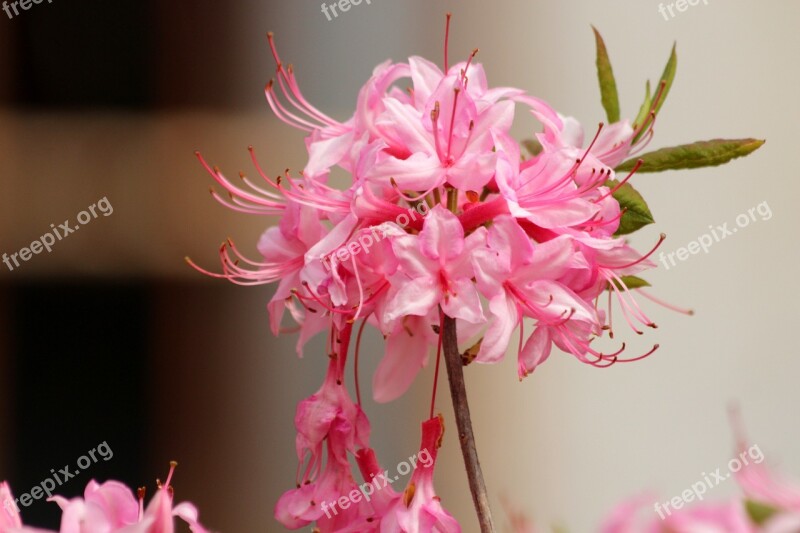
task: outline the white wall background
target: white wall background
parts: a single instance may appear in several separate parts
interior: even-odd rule
[[[242,97],[257,103],[273,67],[263,35],[268,28],[276,32],[284,59],[293,62],[308,97],[339,118],[349,115],[358,88],[378,62],[420,53],[440,62],[444,11],[453,10],[452,57],[464,57],[477,45],[492,84],[521,86],[591,126],[603,119],[595,75],[592,23],[604,34],[613,62],[625,115],[636,114],[646,78],[657,81],[673,41],[678,41],[679,65],[677,79],[659,120],[653,148],[718,136],[767,138],[767,145],[754,156],[725,167],[699,171],[636,176],[633,181],[649,201],[658,223],[635,238],[642,250],[666,232],[665,252],[674,250],[765,200],[774,214],[668,271],[661,268],[648,275],[660,297],[697,310],[692,319],[644,303],[661,328],[639,340],[627,333],[631,354],[660,342],[662,350],[644,362],[600,371],[558,354],[524,383],[517,382],[513,357],[498,367],[470,367],[467,371],[482,461],[499,520],[503,522],[498,497],[503,494],[544,524],[561,521],[577,532],[589,531],[616,502],[643,489],[657,490],[665,501],[729,460],[733,443],[725,408],[738,401],[752,439],[773,463],[800,478],[800,420],[797,413],[799,364],[794,326],[798,323],[795,232],[800,220],[796,143],[800,138],[800,106],[797,99],[800,4],[795,1],[709,0],[665,22],[654,0],[477,1],[372,0],[328,23],[313,0],[297,0],[276,5],[242,1],[233,6],[242,14],[235,61],[252,81],[241,85]],[[162,276],[191,276],[180,261],[187,253],[211,266],[217,243],[229,234],[243,243],[255,241],[264,221],[226,213],[207,197],[207,180],[190,153],[197,147],[231,174],[248,167],[246,145],[256,144],[272,172],[302,165],[302,137],[270,118],[265,106],[241,115],[190,113],[138,117],[100,116],[34,116],[7,109],[0,118],[1,158],[8,173],[0,177],[7,198],[0,213],[3,249],[17,250],[51,223],[70,216],[107,194],[117,212],[44,261],[32,261],[19,276],[49,276],[55,272],[102,276],[129,273]],[[387,467],[415,452],[418,422],[425,416],[431,378],[427,374],[401,403],[390,407],[370,406],[376,444]],[[274,466],[268,480],[248,478],[246,486],[261,495],[267,508],[293,477],[293,435],[289,416],[234,423],[244,437],[264,441],[276,432],[286,432],[283,442],[263,451]],[[309,371],[312,359],[277,363],[268,384],[229,396],[230,407],[266,405],[289,380],[298,382],[279,398],[287,413],[318,386],[320,371]],[[445,504],[474,532],[471,506],[451,421],[437,483]],[[237,321],[231,336],[248,336],[237,348],[263,353],[263,291],[249,294],[250,319]],[[225,476],[247,476],[258,456],[231,456]],[[129,124],[123,136],[115,129],[110,151],[91,151],[92,140],[107,139],[108,120]],[[38,176],[55,176],[73,186],[60,191]],[[732,482],[708,495],[720,499],[736,492]],[[86,180],[103,172],[120,178],[112,181]],[[125,241],[125,250],[92,244]],[[293,358],[286,349],[269,357]],[[73,141],[68,145],[58,142],[67,133]]]

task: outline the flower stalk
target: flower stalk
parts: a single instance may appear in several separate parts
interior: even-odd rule
[[[446,365],[451,396],[454,410],[459,439],[473,502],[478,518],[481,533],[494,533],[495,529],[489,504],[488,495],[477,452],[475,437],[473,431],[465,384],[462,359],[458,349],[456,325],[455,319],[445,315],[443,325],[443,349]]]

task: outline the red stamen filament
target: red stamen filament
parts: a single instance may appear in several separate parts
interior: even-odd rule
[[[362,322],[357,333],[356,344],[354,354],[354,379],[356,396],[358,405],[361,406],[362,404],[360,389],[359,372],[359,359],[361,339],[363,331],[367,322],[366,318],[362,320]]]

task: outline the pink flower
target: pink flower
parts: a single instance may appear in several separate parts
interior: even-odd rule
[[[83,498],[66,499],[60,496],[53,496],[47,500],[58,504],[62,512],[61,523],[59,533],[175,533],[174,518],[178,517],[187,523],[193,533],[209,533],[198,521],[198,510],[191,504],[185,502],[173,507],[173,491],[170,482],[177,463],[173,462],[165,484],[161,485],[145,511],[143,507],[144,489],[140,489],[138,502],[129,488],[120,482],[110,481],[100,484],[92,479],[85,489]],[[0,512],[0,533],[57,533],[55,532],[22,526],[19,514],[7,484],[4,482],[0,484],[0,497],[5,504]]]
[[[512,217],[505,215],[497,218],[488,234],[488,248],[475,251],[473,255],[477,282],[483,294],[487,296],[492,317],[476,361],[491,363],[499,360],[504,354],[516,327],[521,327],[523,318],[528,317],[537,321],[534,331],[520,351],[518,368],[520,378],[527,375],[548,358],[553,343],[584,361],[595,363],[587,354],[603,359],[600,354],[589,347],[590,338],[600,332],[600,322],[594,309],[569,289],[558,281],[568,270],[576,256],[572,240],[565,236],[542,243],[533,243],[526,233]]]
[[[426,421],[422,425],[422,438],[419,456],[426,452],[432,459],[426,464],[418,461],[408,485],[400,498],[393,498],[380,521],[380,533],[460,533],[461,529],[456,520],[442,507],[440,498],[436,495],[433,484],[433,475],[437,456],[444,430],[441,416]]]
[[[756,446],[749,447],[738,413],[734,411],[734,424],[737,440],[737,452],[740,458],[747,458],[749,463],[737,471],[735,475],[736,479],[747,499],[759,505],[766,506],[774,512],[764,523],[764,533],[795,533],[800,530],[800,484],[786,479],[770,470],[764,461],[764,456]],[[753,457],[753,449],[758,449],[760,457]]]
[[[16,531],[23,526],[21,520],[18,508],[7,482],[3,481],[0,485],[0,533],[11,533]]]
[[[286,527],[296,529],[315,522],[322,531],[335,531],[341,524],[356,520],[360,515],[359,507],[355,506],[332,514],[326,512],[326,505],[337,500],[355,488],[347,453],[355,454],[358,448],[368,448],[369,423],[361,408],[351,400],[343,383],[343,372],[352,326],[347,326],[332,342],[340,349],[331,355],[325,380],[319,391],[298,405],[295,421],[297,429],[296,447],[299,462],[297,488],[285,492],[275,506],[275,517]]]
[[[471,254],[485,242],[485,229],[480,228],[465,238],[463,228],[457,217],[441,206],[435,206],[425,220],[424,227],[418,236],[406,235],[393,239],[393,248],[400,264],[399,272],[391,279],[392,286],[384,317],[385,323],[391,323],[407,315],[425,316],[439,304],[448,316],[474,323],[482,322],[484,318],[478,292],[471,279],[474,275],[470,259]]]
[[[199,522],[199,513],[193,504],[186,502],[174,505],[173,490],[170,484],[177,463],[173,462],[165,483],[159,486],[155,496],[151,500],[141,517],[139,524],[121,533],[175,533],[174,517],[179,518],[185,522],[193,533],[209,533]],[[140,494],[140,506],[144,496],[143,490]]]
[[[437,313],[432,310],[425,316],[408,316],[397,322],[395,329],[386,339],[386,349],[385,354],[373,377],[373,394],[375,401],[383,403],[391,401],[399,397],[406,392],[421,369],[427,365],[430,348],[438,343],[438,335],[434,334],[432,327],[439,324]]]
[[[139,523],[139,504],[130,489],[123,484],[115,481],[110,481],[100,484],[93,480],[88,483],[85,489],[83,498],[76,498],[69,500],[60,496],[53,496],[50,500],[58,504],[62,511],[61,528],[61,533],[76,532],[95,532],[114,531],[129,525]]]
[[[662,518],[653,513],[651,505],[654,499],[653,495],[643,495],[624,502],[615,508],[599,529],[599,533],[754,533],[758,531],[750,522],[740,501],[734,501],[720,504],[704,503],[681,509],[668,509],[669,513]]]
[[[757,530],[750,521],[741,501],[733,501],[728,503],[716,504],[705,504],[697,505],[673,514],[664,520],[663,532],[688,533],[698,532],[717,533],[755,533]]]

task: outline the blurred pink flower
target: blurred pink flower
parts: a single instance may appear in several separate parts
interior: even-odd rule
[[[140,489],[138,502],[128,487],[118,481],[110,481],[100,484],[93,480],[89,482],[85,489],[83,498],[68,499],[57,495],[47,499],[58,504],[62,512],[61,523],[58,533],[174,533],[175,529],[174,520],[176,516],[188,524],[193,533],[209,533],[199,522],[196,506],[186,502],[173,506],[173,489],[170,484],[177,463],[172,462],[165,485],[160,484],[156,494],[151,500],[146,510],[143,508],[144,489]],[[0,512],[0,533],[57,533],[52,531],[22,526],[19,514],[7,484],[3,481],[0,485],[0,498],[4,504],[3,508]]]

